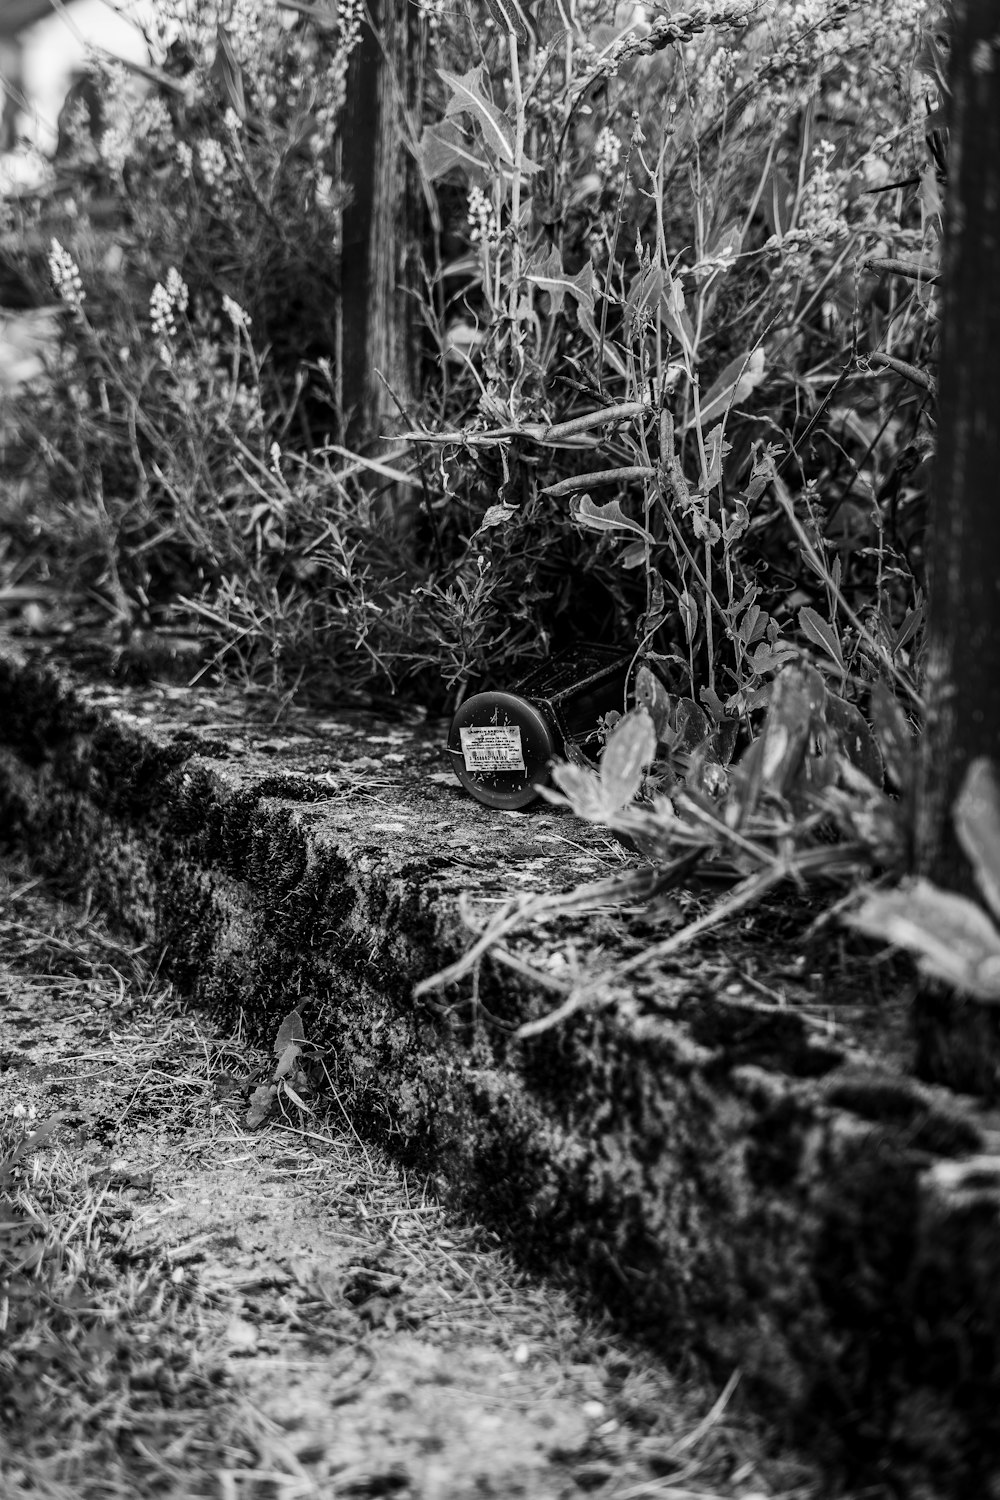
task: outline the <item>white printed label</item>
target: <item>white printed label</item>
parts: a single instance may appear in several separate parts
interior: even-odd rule
[[[522,750],[520,726],[492,726],[462,727],[460,733],[465,769],[470,772],[522,772],[526,769]]]

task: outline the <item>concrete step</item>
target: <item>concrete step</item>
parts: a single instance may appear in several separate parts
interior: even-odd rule
[[[499,1231],[526,1264],[562,1271],[671,1362],[695,1357],[725,1377],[739,1366],[744,1388],[786,1435],[851,1468],[859,1484],[891,1480],[910,1495],[1000,1494],[1000,1118],[980,1103],[913,1079],[901,1048],[816,1025],[807,1010],[708,983],[694,963],[651,975],[539,1034],[519,1041],[515,1028],[554,1009],[567,952],[585,966],[638,940],[608,912],[568,916],[510,940],[508,962],[484,961],[474,975],[416,1000],[413,987],[467,951],[475,918],[524,891],[554,892],[623,868],[623,852],[604,834],[553,808],[516,815],[482,809],[451,779],[439,726],[346,710],[292,711],[276,727],[235,696],[160,683],[121,687],[58,664],[49,651],[0,641],[0,834],[163,954],[164,970],[222,1019],[266,1039],[296,1006],[312,1039],[328,1048],[340,1098],[358,1129],[434,1180],[443,1197]]]

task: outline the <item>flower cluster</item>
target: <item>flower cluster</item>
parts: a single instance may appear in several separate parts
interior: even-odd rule
[[[158,94],[152,93],[139,97],[121,64],[108,64],[104,70],[105,127],[100,140],[100,156],[106,167],[116,176],[121,176],[127,163],[147,158],[174,147],[174,125],[166,104]]]
[[[499,228],[494,207],[481,188],[475,185],[469,188],[467,221],[469,225],[469,238],[474,243],[483,243],[487,245],[496,245],[499,241]]]
[[[831,141],[822,141],[813,151],[813,170],[804,188],[799,214],[799,228],[806,233],[813,242],[824,248],[829,248],[834,241],[847,233],[847,227],[843,217],[844,196],[840,174],[831,169],[831,159],[836,148]]]
[[[154,334],[160,341],[159,350],[163,362],[168,365],[172,363],[170,343],[178,334],[177,316],[185,314],[189,301],[189,289],[175,266],[168,270],[165,282],[156,284],[151,295],[149,306],[151,327]]]
[[[446,0],[417,0],[417,8],[421,21],[426,23],[433,38],[439,30],[446,11]]]
[[[50,274],[54,288],[61,301],[74,312],[79,314],[86,296],[78,265],[57,239],[52,238],[48,259]]]
[[[196,143],[197,158],[200,174],[206,185],[211,189],[220,189],[224,185],[227,172],[227,161],[224,150],[220,143],[212,138],[203,138]]]
[[[605,184],[611,182],[617,174],[621,160],[622,143],[618,135],[609,127],[605,126],[601,129],[596,138],[594,146],[594,164],[597,172]]]
[[[239,332],[247,330],[252,322],[250,315],[229,294],[224,294],[222,300],[223,309],[235,330]]]

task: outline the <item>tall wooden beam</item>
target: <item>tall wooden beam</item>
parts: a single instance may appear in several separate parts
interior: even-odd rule
[[[342,269],[339,373],[344,442],[361,452],[398,423],[397,408],[385,385],[389,385],[403,405],[410,405],[415,385],[416,261],[420,207],[414,165],[404,123],[404,107],[415,115],[418,109],[417,24],[416,7],[407,0],[369,0],[362,38],[350,61],[342,126],[342,174],[347,200],[342,219]]]
[[[971,760],[985,755],[1000,764],[1000,233],[1000,9],[995,0],[956,0],[951,72],[951,106],[939,387],[939,430],[928,538],[929,596],[927,689],[928,721],[924,739],[918,849],[922,869],[942,886],[972,892],[971,873],[955,836],[951,811]],[[1000,1093],[1000,1014],[991,1019],[980,1006],[925,993],[917,1005],[923,1070],[958,1087]]]

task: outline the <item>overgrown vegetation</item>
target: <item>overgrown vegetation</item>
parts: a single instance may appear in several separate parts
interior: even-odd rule
[[[714,722],[753,714],[782,663],[808,652],[848,697],[887,674],[911,691],[919,678],[924,480],[930,440],[939,200],[925,114],[941,91],[925,0],[886,0],[864,7],[824,0],[726,0],[641,22],[599,0],[531,17],[505,3],[421,9],[430,114],[419,142],[419,165],[436,228],[425,244],[426,398],[385,450],[352,461],[338,447],[336,304],[341,201],[337,180],[337,118],[361,14],[355,7],[215,8],[212,3],[165,6],[151,45],[156,65],[138,81],[105,61],[64,113],[59,160],[41,189],[5,203],[1,251],[43,300],[62,299],[62,334],[48,376],[6,404],[4,441],[8,581],[79,595],[121,631],[165,620],[198,628],[218,668],[258,686],[412,692],[444,708],[483,675],[508,681],[530,657],[583,634],[633,643],[672,688],[704,706]],[[379,490],[420,499],[389,515]]]
[[[732,0],[634,16],[599,0],[570,0],[536,17],[511,0],[420,7],[428,118],[409,123],[432,228],[422,243],[426,389],[376,453],[348,451],[335,290],[345,202],[337,180],[337,122],[362,13],[353,7],[176,4],[162,14],[138,92],[108,63],[66,111],[55,177],[8,205],[0,249],[28,281],[51,283],[64,311],[51,368],[10,402],[4,432],[9,581],[87,600],[119,633],[167,622],[198,631],[212,669],[279,694],[407,694],[447,710],[474,684],[510,683],[530,659],[580,637],[609,639],[633,651],[632,697],[601,776],[577,765],[556,773],[561,794],[579,814],[615,826],[659,865],[705,858],[741,877],[746,901],[778,881],[908,866],[912,833],[912,735],[922,716],[926,472],[933,445],[947,13],[926,0]]]

